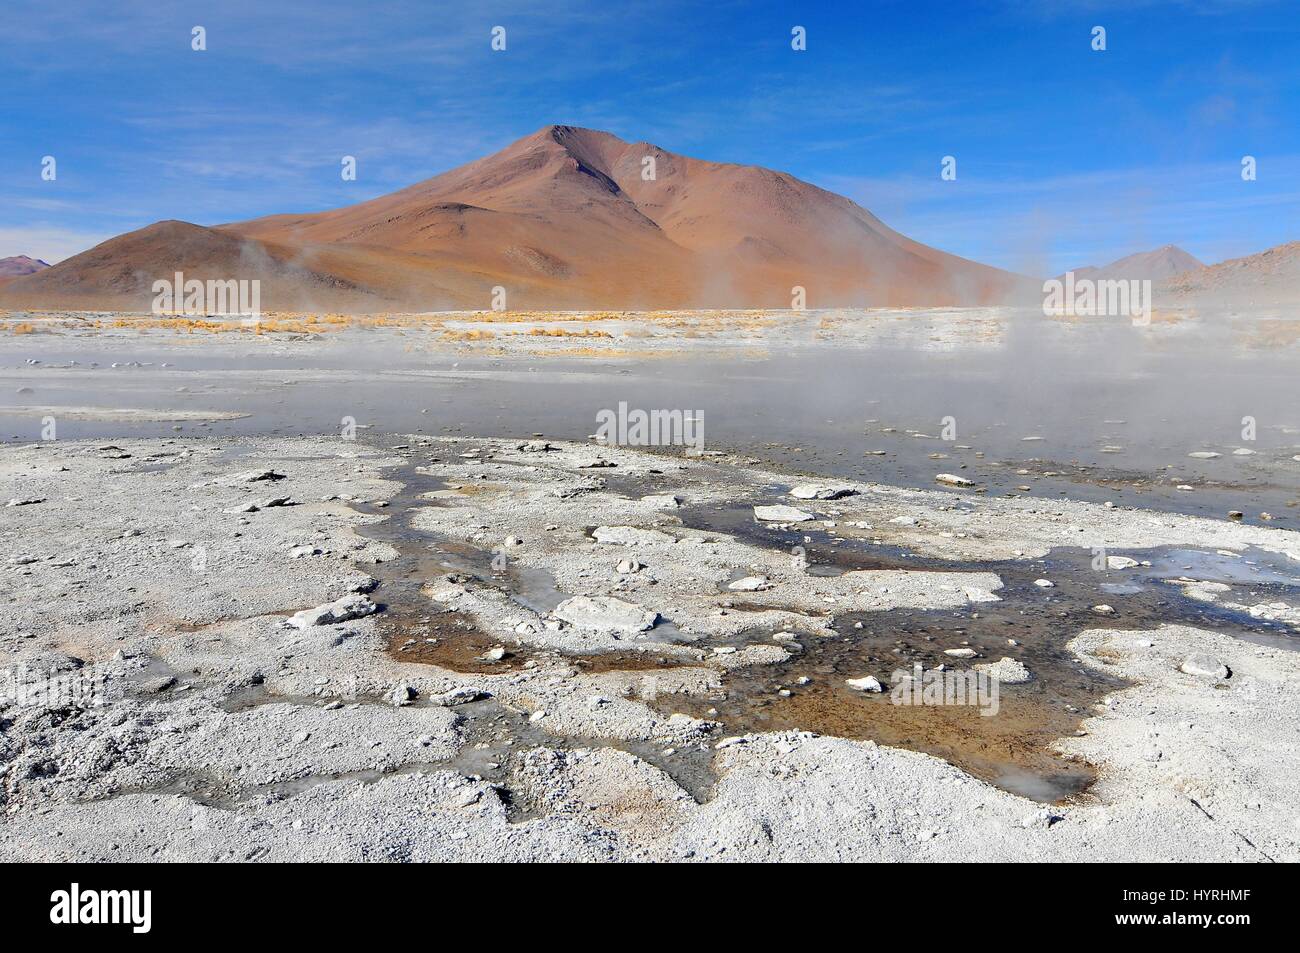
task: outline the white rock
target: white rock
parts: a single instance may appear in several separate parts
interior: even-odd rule
[[[1189,458],[1202,459],[1214,459],[1219,457],[1222,455],[1218,452],[1206,451],[1196,451],[1188,454]]]
[[[762,665],[780,664],[789,660],[791,653],[781,646],[765,644],[749,645],[738,651],[730,646],[716,647],[712,662],[716,665],[726,670],[742,669]]]
[[[942,473],[935,475],[935,481],[949,485],[961,487],[969,487],[975,485],[975,481],[953,474]]]
[[[1206,654],[1198,653],[1190,656],[1181,663],[1179,670],[1186,674],[1219,680],[1227,678],[1230,670],[1217,657]]]
[[[986,663],[975,666],[976,670],[985,674],[1003,684],[1019,684],[1029,681],[1032,676],[1028,669],[1018,660],[1008,657],[1004,657],[995,663]]]
[[[749,592],[758,591],[769,588],[769,583],[766,577],[760,576],[748,576],[732,582],[728,586],[728,590]]]
[[[639,561],[632,558],[620,560],[616,568],[618,573],[623,574],[631,574],[640,571],[643,567]]]
[[[1106,562],[1108,569],[1115,570],[1120,570],[1133,568],[1139,565],[1138,561],[1128,557],[1118,556],[1107,556]]]
[[[1034,581],[1034,585],[1043,588],[1054,588],[1054,583],[1046,579],[1038,579]]]
[[[1092,607],[1093,612],[1104,615],[1114,614],[1114,608],[1106,604],[1100,604]]]
[[[274,481],[284,479],[286,475],[270,470],[251,470],[235,474],[230,478],[230,482],[245,482]]]
[[[815,516],[794,507],[783,505],[769,505],[767,506],[754,506],[753,510],[755,518],[759,520],[774,522],[802,522],[814,520]]]
[[[334,624],[370,615],[378,611],[378,606],[364,595],[353,593],[345,596],[331,603],[314,608],[300,611],[287,620],[290,626],[301,629],[305,629],[313,626]]]
[[[410,704],[416,696],[416,691],[409,685],[405,683],[399,683],[385,696],[385,700],[395,706],[401,707]]]
[[[573,625],[585,628],[626,632],[640,632],[652,629],[658,619],[658,613],[613,597],[603,596],[590,597],[576,596],[561,602],[553,612],[556,617]]]
[[[883,692],[883,688],[879,680],[872,676],[867,676],[860,678],[846,680],[846,684],[853,689],[865,692],[878,693]]]
[[[433,703],[440,706],[447,707],[474,702],[492,696],[489,692],[470,686],[461,686],[429,700]]]
[[[675,495],[661,494],[642,496],[641,501],[649,503],[660,508],[664,508],[671,509],[680,507],[682,502],[681,498]]]
[[[968,647],[957,648],[944,650],[944,654],[957,658],[975,658],[978,654],[975,649]]]
[[[831,500],[857,494],[857,490],[851,487],[836,485],[812,484],[801,484],[791,488],[790,495],[798,499],[814,500]]]

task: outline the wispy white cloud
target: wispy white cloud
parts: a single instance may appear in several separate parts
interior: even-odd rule
[[[29,227],[0,227],[0,258],[24,255],[53,264],[86,250],[112,237],[112,233],[79,232],[60,228],[37,225]]]

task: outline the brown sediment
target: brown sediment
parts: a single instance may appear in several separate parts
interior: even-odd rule
[[[390,657],[400,661],[434,665],[456,672],[470,674],[500,674],[520,670],[533,655],[529,649],[508,644],[483,632],[462,614],[449,610],[435,611],[417,619],[395,615],[380,618],[380,628],[386,640],[386,649]],[[503,648],[506,653],[501,659],[493,661],[485,656],[495,648]]]
[[[586,674],[597,674],[616,671],[640,671],[686,667],[699,667],[701,662],[668,657],[655,652],[607,652],[584,656],[565,656],[565,658]]]
[[[1096,777],[1091,765],[1065,758],[1051,750],[1055,740],[1078,733],[1083,719],[1102,692],[1061,686],[1050,674],[1036,678],[1036,684],[1000,687],[997,713],[985,717],[977,705],[910,705],[893,703],[886,676],[886,690],[879,694],[858,692],[845,686],[845,677],[858,677],[865,673],[836,671],[812,677],[814,682],[801,688],[796,683],[803,670],[823,671],[823,663],[795,664],[775,671],[732,673],[724,680],[725,698],[676,697],[655,704],[663,713],[679,712],[723,721],[729,733],[741,733],[802,730],[924,752],[941,758],[982,779],[1037,800],[1058,801],[1082,794]],[[792,692],[788,698],[777,694],[783,688]]]

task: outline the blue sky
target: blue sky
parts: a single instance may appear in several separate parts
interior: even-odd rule
[[[275,212],[316,211],[383,194],[491,152],[549,122],[590,126],[694,156],[773,167],[849,196],[913,238],[968,257],[1031,274],[1052,273],[1172,242],[1211,262],[1300,238],[1300,3],[1263,0],[1080,2],[711,2],[617,4],[592,0],[509,2],[182,2],[94,3],[8,2],[0,29],[0,257],[22,253],[57,261],[110,236],[170,217],[211,225]],[[358,157],[358,181],[340,180],[342,155]],[[1242,182],[1241,157],[1257,157],[1258,180]],[[793,25],[807,27],[807,51],[789,47]],[[944,155],[957,157],[957,181],[939,178]],[[490,30],[506,27],[507,51],[490,50]],[[1107,29],[1107,51],[1089,48],[1094,25]],[[207,28],[207,51],[190,49],[195,24]],[[57,159],[57,180],[41,181],[41,159]]]

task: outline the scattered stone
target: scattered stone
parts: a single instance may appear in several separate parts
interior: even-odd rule
[[[1133,568],[1139,565],[1138,561],[1128,557],[1118,556],[1107,556],[1106,561],[1107,569],[1112,570],[1121,570]]]
[[[747,576],[733,582],[728,585],[728,590],[749,592],[758,591],[770,588],[767,578],[763,576]]]
[[[975,485],[975,481],[953,474],[942,473],[935,475],[935,481],[948,485],[960,487],[970,487]]]
[[[1228,678],[1230,673],[1228,667],[1215,656],[1201,653],[1196,653],[1186,658],[1179,667],[1180,671],[1186,674],[1220,680]]]
[[[949,649],[944,650],[944,654],[956,658],[972,658],[977,657],[978,653],[975,649],[967,647],[961,647],[957,648]]]
[[[285,479],[287,475],[271,470],[251,470],[236,474],[230,478],[230,482],[243,482],[276,481]]]

